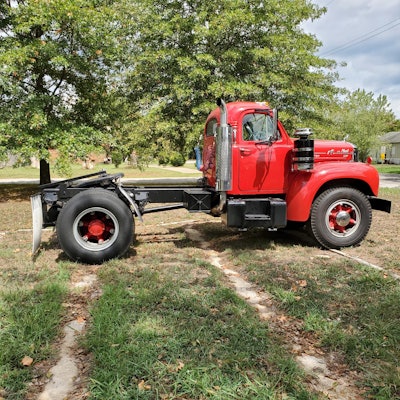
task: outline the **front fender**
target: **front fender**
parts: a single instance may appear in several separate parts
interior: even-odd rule
[[[298,171],[290,174],[289,184],[286,198],[287,204],[287,219],[290,221],[299,221],[303,222],[308,220],[313,202],[318,193],[322,189],[335,186],[349,186],[358,188],[367,195],[377,196],[379,188],[379,175],[376,169],[369,164],[357,163],[321,163],[314,164],[314,169],[309,172]]]

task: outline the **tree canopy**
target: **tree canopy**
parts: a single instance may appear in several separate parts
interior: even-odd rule
[[[135,138],[146,136],[157,150],[157,139],[163,137],[162,146],[167,142],[174,149],[184,151],[185,144],[193,145],[201,131],[205,116],[214,106],[215,98],[222,96],[227,100],[250,100],[267,101],[284,111],[294,124],[297,119],[305,114],[309,117],[315,116],[319,107],[328,103],[337,91],[333,84],[336,78],[333,61],[320,58],[314,54],[320,45],[316,38],[305,33],[300,26],[301,22],[319,17],[324,10],[304,0],[279,0],[264,2],[252,0],[223,0],[216,2],[206,2],[199,0],[144,0],[139,2],[138,27],[138,51],[133,58],[129,73],[130,103],[140,114],[132,131]]]
[[[336,112],[332,117],[335,121],[339,131],[346,135],[347,139],[358,146],[360,159],[364,161],[371,153],[371,150],[379,145],[378,138],[389,131],[395,122],[395,117],[391,109],[386,96],[380,95],[375,98],[374,93],[359,89],[349,93],[343,101],[339,113]]]
[[[215,98],[223,96],[225,100],[248,100],[267,101],[279,110],[289,131],[302,120],[324,122],[324,113],[334,102],[339,90],[334,84],[337,79],[334,62],[317,56],[316,52],[321,44],[314,36],[304,32],[301,27],[302,21],[319,18],[325,10],[306,0],[222,0],[215,2],[191,0],[7,0],[0,3],[0,151],[14,150],[24,157],[35,155],[43,161],[42,182],[49,180],[48,168],[49,148],[58,149],[58,166],[68,166],[73,157],[83,158],[96,147],[103,146],[120,159],[134,150],[142,157],[187,156],[199,136],[207,114],[214,106]]]
[[[7,150],[17,149],[22,156],[35,156],[44,161],[45,168],[41,168],[41,182],[49,181],[48,161],[50,148],[58,149],[60,155],[58,162],[60,166],[68,166],[69,161],[75,157],[85,157],[95,146],[107,141],[112,115],[109,98],[113,93],[112,78],[119,55],[118,33],[120,20],[117,9],[112,1],[100,0],[8,0],[0,7],[0,64],[1,68],[0,129],[0,145]]]

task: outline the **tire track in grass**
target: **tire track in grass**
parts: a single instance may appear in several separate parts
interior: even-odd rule
[[[300,368],[306,373],[308,382],[311,388],[331,400],[360,400],[364,398],[362,393],[355,383],[357,377],[357,373],[348,369],[344,364],[338,362],[336,354],[326,353],[314,344],[311,334],[305,334],[302,328],[302,321],[297,320],[281,312],[270,294],[257,288],[243,277],[221,258],[217,251],[213,250],[211,244],[203,238],[200,232],[192,226],[185,229],[186,234],[189,239],[197,243],[200,248],[206,252],[206,257],[211,264],[223,272],[238,295],[242,298],[257,311],[261,319],[268,320],[272,332],[279,335],[284,340],[285,346],[295,359]],[[335,368],[330,367],[333,364]]]
[[[338,255],[343,257],[348,258],[356,262],[383,273],[384,274],[391,276],[391,278],[397,281],[400,281],[400,275],[391,272],[377,265],[371,263],[360,258],[356,256],[352,256],[342,251],[334,249],[328,249],[332,252]]]

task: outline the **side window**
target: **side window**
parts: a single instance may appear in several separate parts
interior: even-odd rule
[[[243,140],[248,141],[263,141],[268,140],[272,138],[274,134],[273,129],[273,119],[268,115],[264,113],[255,113],[253,114],[248,114],[244,116],[242,124],[242,136]]]
[[[208,123],[206,127],[206,136],[209,137],[214,136],[216,132],[217,122],[217,120],[215,119],[211,119]]]

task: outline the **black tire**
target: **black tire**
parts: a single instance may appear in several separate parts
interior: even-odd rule
[[[335,187],[327,190],[321,193],[315,200],[312,206],[309,224],[311,232],[316,240],[324,247],[337,249],[357,245],[364,239],[370,229],[372,218],[372,212],[370,203],[366,196],[358,190],[350,187]]]
[[[126,253],[133,240],[134,228],[133,216],[129,208],[115,193],[102,189],[88,189],[72,197],[61,210],[57,220],[56,226],[58,239],[61,247],[70,259],[90,264],[99,264],[107,260],[119,257]]]

